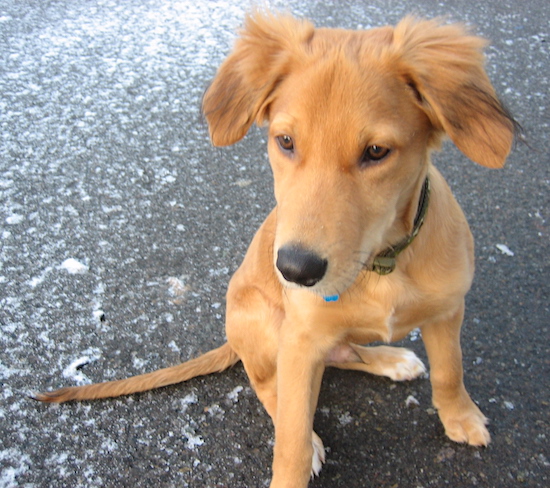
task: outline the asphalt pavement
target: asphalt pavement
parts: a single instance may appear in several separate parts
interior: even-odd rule
[[[224,341],[225,289],[253,234],[273,205],[271,173],[266,157],[264,132],[257,128],[233,148],[212,148],[200,112],[201,94],[231,46],[249,3],[245,1],[97,0],[0,0],[0,487],[261,487],[269,484],[273,439],[272,423],[257,400],[240,365],[227,372],[156,391],[113,400],[45,406],[27,398],[34,391],[123,377],[172,365],[206,351]],[[476,237],[477,273],[468,301],[462,339],[467,389],[490,419],[491,445],[481,450],[448,441],[431,406],[429,380],[395,384],[386,379],[332,369],[326,372],[314,426],[327,447],[327,463],[312,487],[378,488],[479,487],[550,487],[549,418],[549,101],[549,2],[542,0],[297,1],[264,3],[310,18],[319,26],[361,28],[394,23],[410,11],[427,18],[441,15],[473,25],[476,32],[490,39],[487,70],[501,98],[522,125],[528,142],[516,146],[504,170],[489,170],[471,163],[449,143],[435,159],[463,207]],[[421,340],[414,334],[402,342],[425,358]]]

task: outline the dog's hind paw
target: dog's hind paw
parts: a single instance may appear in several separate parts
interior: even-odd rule
[[[412,380],[426,374],[426,368],[422,362],[413,351],[399,347],[385,346],[367,347],[350,344],[350,345],[361,361],[336,366],[348,369],[353,369],[365,371],[372,374],[388,377],[395,381],[399,381]]]
[[[400,360],[393,362],[382,370],[382,375],[386,376],[395,381],[405,381],[412,380],[426,373],[426,369],[422,361],[418,358],[414,352],[406,349],[401,349],[400,351],[401,355]]]
[[[323,443],[319,436],[314,432],[312,434],[313,455],[312,460],[312,464],[311,477],[318,476],[320,472],[325,461],[325,451]]]

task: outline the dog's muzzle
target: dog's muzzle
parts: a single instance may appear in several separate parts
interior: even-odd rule
[[[276,266],[286,281],[303,286],[311,287],[318,283],[324,276],[326,272],[328,264],[327,260],[320,257],[315,253],[300,246],[291,244],[283,246],[278,250]]]

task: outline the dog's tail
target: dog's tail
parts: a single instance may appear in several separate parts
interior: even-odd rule
[[[222,371],[232,366],[238,362],[239,358],[227,342],[225,344],[196,358],[172,367],[161,369],[153,372],[132,377],[126,379],[75,387],[63,388],[55,391],[40,393],[32,395],[34,399],[45,402],[55,402],[59,403],[74,400],[87,400],[121,396],[153,389],[186,381],[192,378]]]

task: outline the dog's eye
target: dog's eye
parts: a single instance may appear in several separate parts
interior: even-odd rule
[[[376,145],[372,145],[367,147],[363,154],[361,158],[360,164],[363,166],[368,166],[378,162],[384,159],[390,153],[390,149],[382,146]]]
[[[286,135],[276,136],[276,140],[279,146],[283,151],[288,152],[293,152],[294,150],[294,144],[293,140],[290,136]]]

